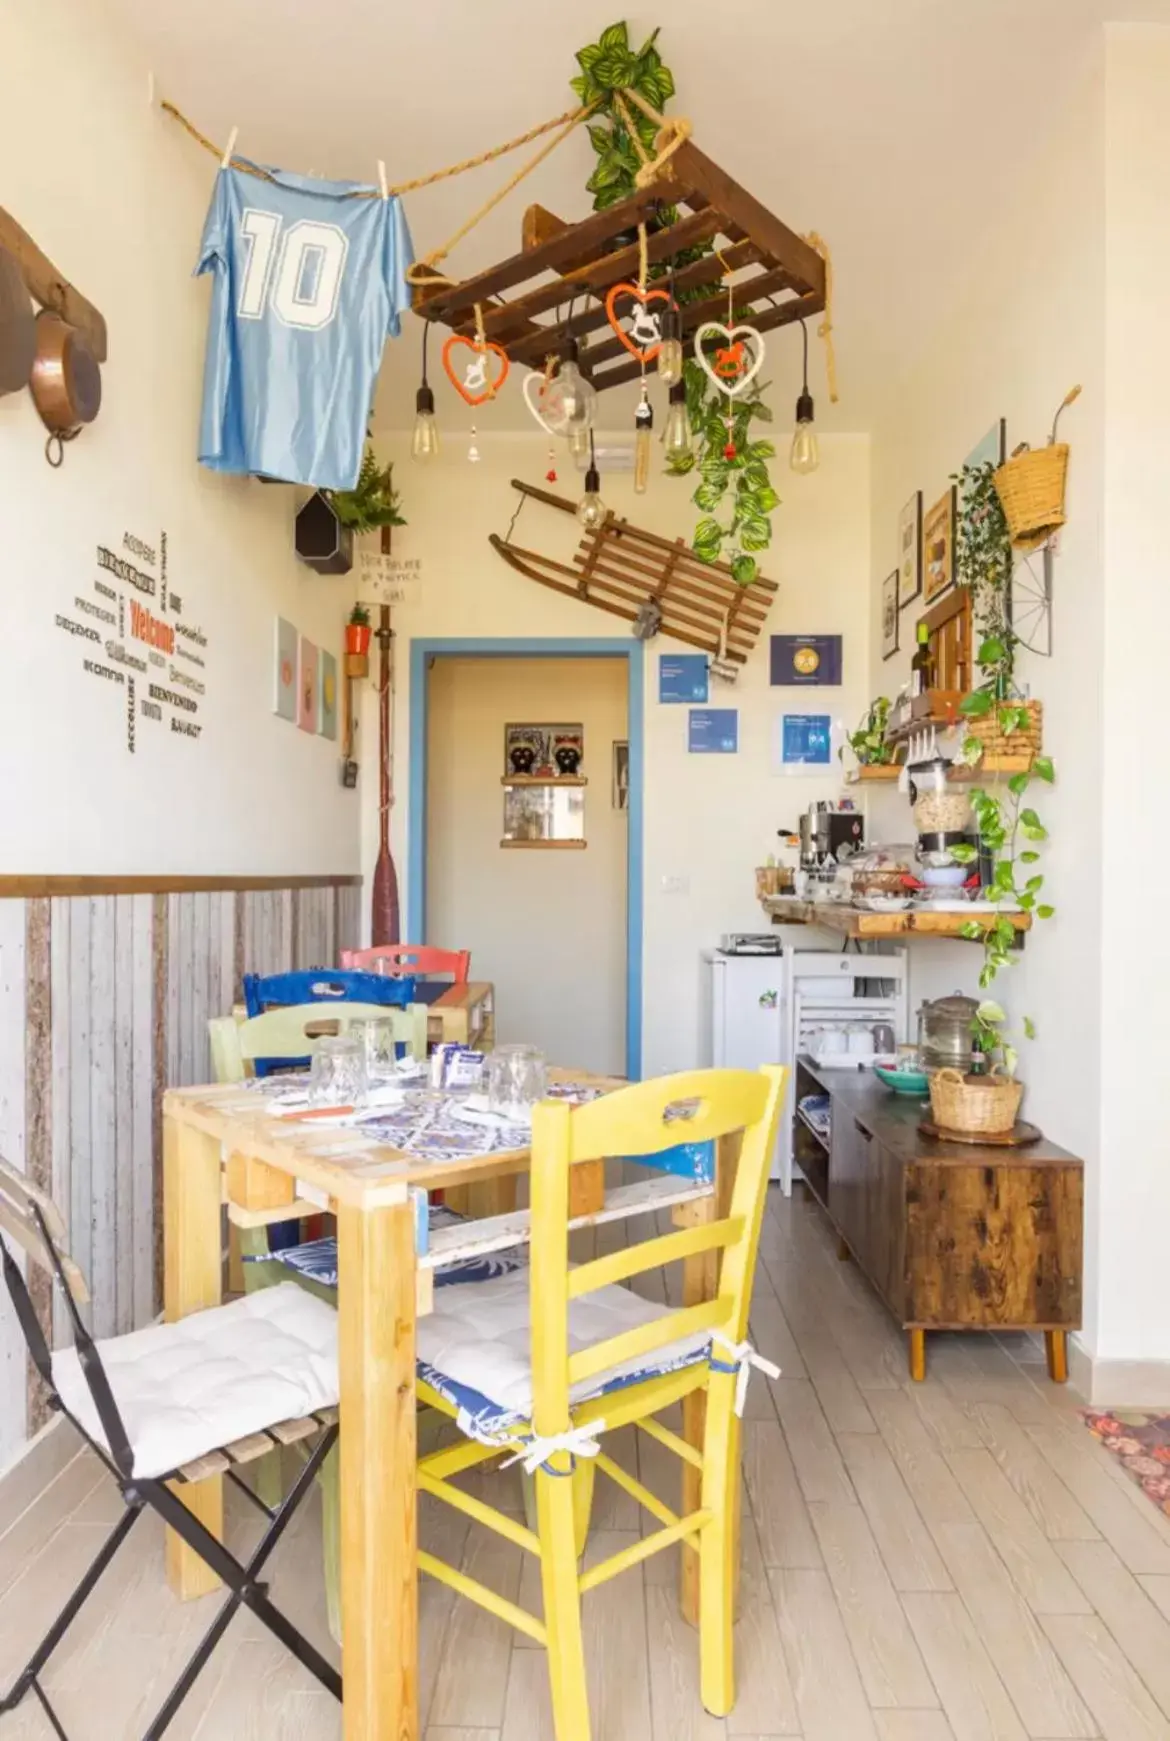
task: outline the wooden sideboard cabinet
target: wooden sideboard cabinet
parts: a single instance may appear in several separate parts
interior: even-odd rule
[[[1082,1302],[1083,1162],[1046,1140],[1022,1148],[937,1142],[917,1130],[925,1110],[920,1100],[894,1096],[867,1070],[822,1070],[802,1056],[797,1062],[794,1102],[794,1154],[809,1187],[839,1233],[841,1257],[852,1256],[891,1312],[909,1333],[910,1372],[915,1379],[925,1378],[925,1335],[928,1330],[1040,1329],[1045,1332],[1049,1374],[1058,1383],[1067,1379],[1066,1332],[1080,1327]],[[804,1118],[800,1102],[814,1093],[831,1096],[831,1136],[827,1142]]]

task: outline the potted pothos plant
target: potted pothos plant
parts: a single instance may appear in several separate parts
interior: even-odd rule
[[[857,729],[848,735],[848,744],[860,766],[892,765],[896,748],[887,741],[886,735],[891,707],[890,698],[880,695],[871,702]],[[843,745],[838,754],[843,758]]]
[[[983,679],[959,705],[969,728],[964,753],[976,760],[992,745],[998,754],[1030,754],[1040,749],[1041,704],[1021,699],[1015,680],[1016,637],[1011,626],[1009,596],[1012,557],[1008,526],[994,482],[994,464],[989,460],[974,466],[966,465],[952,479],[958,486],[960,508],[956,541],[956,578],[971,593],[973,618],[980,637],[976,658]]]
[[[347,654],[362,655],[368,654],[372,632],[369,612],[367,607],[360,602],[353,605],[346,627],[345,648]]]
[[[759,573],[758,557],[771,541],[771,516],[781,500],[771,481],[769,463],[775,456],[775,444],[752,433],[752,424],[772,422],[772,414],[757,386],[730,402],[730,428],[727,401],[693,357],[685,363],[686,405],[695,451],[669,460],[671,475],[699,474],[693,500],[701,515],[692,538],[693,553],[706,564],[726,560],[737,583],[750,586]],[[631,46],[626,21],[619,21],[604,29],[599,40],[576,51],[580,72],[570,83],[580,102],[592,106],[588,129],[597,160],[587,186],[599,211],[633,195],[642,158],[653,159],[656,147],[657,124],[623,94],[633,90],[660,113],[675,92],[674,76],[659,54],[656,28],[637,49]],[[708,256],[713,260],[711,280],[678,292],[679,304],[704,300],[719,292],[723,278],[711,242],[684,248],[650,268],[649,276],[661,284],[671,273]],[[677,220],[677,208],[663,205],[650,226],[665,230]]]
[[[342,526],[358,536],[386,527],[402,526],[407,523],[401,513],[401,498],[393,483],[393,463],[381,468],[372,445],[366,445],[357,483],[352,491],[330,491],[328,497],[332,508]]]

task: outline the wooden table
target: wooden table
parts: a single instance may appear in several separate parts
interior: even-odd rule
[[[220,1303],[222,1286],[222,1203],[251,1222],[290,1218],[300,1186],[330,1204],[338,1222],[341,1503],[341,1599],[344,1636],[344,1741],[418,1741],[415,1335],[416,1316],[429,1309],[429,1273],[416,1265],[411,1185],[433,1189],[515,1178],[531,1164],[528,1150],[496,1153],[448,1164],[417,1160],[343,1127],[329,1130],[269,1117],[260,1091],[234,1085],[171,1089],[164,1098],[165,1308],[168,1322]],[[729,1199],[739,1138],[721,1143],[714,1192],[675,1180],[674,1218],[686,1222],[715,1218]],[[168,1533],[167,1566],[171,1588],[185,1600],[208,1592],[218,1581],[179,1539]],[[574,1170],[573,1213],[587,1219],[605,1204],[604,1164],[591,1162]],[[222,1479],[214,1478],[183,1490],[184,1501],[215,1534],[223,1533]],[[706,1255],[688,1264],[683,1286],[687,1304],[715,1296],[718,1267]],[[687,1548],[682,1563],[683,1612],[697,1619],[697,1557]],[[690,1399],[684,1427],[692,1444],[701,1442],[704,1398]],[[684,1464],[684,1506],[696,1507],[698,1471]],[[584,1072],[552,1072],[583,1081]]]
[[[495,1043],[494,986],[489,982],[453,983],[428,1008],[428,1039],[430,1043],[451,1042],[469,1045],[482,1050],[489,1050]]]
[[[889,913],[877,913],[842,903],[809,900],[792,895],[763,896],[760,903],[775,924],[804,924],[825,929],[853,939],[870,939],[896,937],[907,940],[917,936],[964,938],[966,926],[976,925],[982,933],[1004,918],[1009,919],[1022,944],[1023,933],[1032,928],[1032,915],[1026,912],[976,910],[948,912],[921,908]]]

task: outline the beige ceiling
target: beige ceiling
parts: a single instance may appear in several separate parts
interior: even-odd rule
[[[1099,50],[1099,27],[1107,16],[1170,22],[1166,0],[891,0],[671,0],[658,11],[626,14],[635,39],[662,20],[661,48],[679,87],[673,110],[690,115],[700,145],[793,228],[818,230],[833,245],[842,397],[833,426],[864,430],[921,332],[965,273],[985,273],[989,295],[1005,294],[1009,275],[978,247],[1020,157],[1038,148],[1064,90],[1089,71]],[[374,0],[106,0],[158,87],[217,141],[239,126],[238,151],[297,170],[373,180],[381,156],[395,182],[478,152],[569,106],[574,50],[619,16],[615,0],[435,0],[431,5]],[[518,247],[522,207],[534,198],[569,220],[586,215],[590,147],[578,133],[455,251],[451,268],[463,277]],[[406,199],[417,252],[437,246],[506,176],[515,158]],[[379,422],[408,422],[418,373],[419,324],[409,321],[388,354],[379,397]],[[799,387],[799,333],[787,328],[774,336],[767,366],[780,415]],[[525,421],[517,395],[508,395],[490,414],[500,423]],[[829,410],[819,361],[811,381],[824,422]]]

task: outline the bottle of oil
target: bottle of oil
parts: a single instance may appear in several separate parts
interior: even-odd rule
[[[916,631],[917,646],[911,662],[911,694],[917,697],[925,693],[931,686],[931,679],[933,660],[929,644],[930,632],[925,621],[918,623]]]

